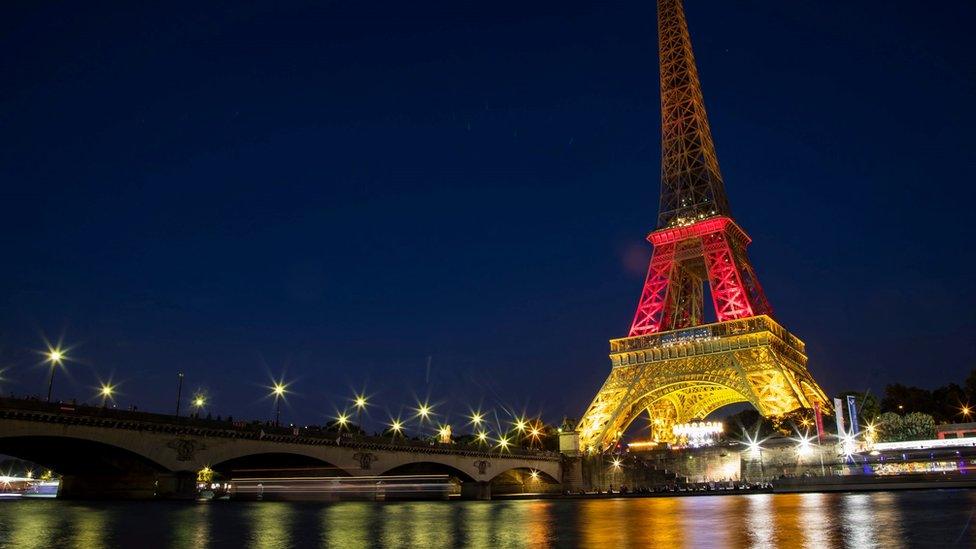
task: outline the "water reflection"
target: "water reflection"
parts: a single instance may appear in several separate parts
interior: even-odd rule
[[[976,528],[969,527],[976,509],[976,492],[961,490],[859,494],[819,494],[716,496],[698,497],[468,502],[348,503],[214,502],[207,504],[156,502],[77,503],[65,501],[0,501],[0,547],[243,547],[266,548],[309,546],[340,547],[641,547],[897,547],[909,544],[976,546]]]
[[[843,501],[843,510],[841,524],[845,539],[855,546],[862,547],[883,545],[889,547],[899,546],[905,543],[901,531],[900,511],[894,503],[897,497],[892,493],[881,493],[879,494],[848,494]]]
[[[244,513],[251,528],[250,537],[247,541],[248,546],[257,549],[271,549],[292,547],[291,539],[294,510],[289,504],[281,502],[242,502],[237,504],[244,506]]]
[[[75,525],[72,545],[80,549],[98,549],[109,546],[106,540],[106,536],[109,531],[107,527],[109,520],[109,514],[106,510],[91,506],[72,508],[68,522]]]
[[[211,514],[212,504],[202,504],[185,507],[175,511],[172,547],[181,548],[188,548],[205,547],[211,539]]]

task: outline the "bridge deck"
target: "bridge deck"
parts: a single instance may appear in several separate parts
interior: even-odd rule
[[[276,442],[314,446],[328,446],[374,450],[500,458],[516,458],[524,460],[559,461],[561,456],[555,452],[520,449],[510,449],[503,452],[473,445],[433,443],[417,440],[401,439],[394,441],[388,438],[344,433],[300,427],[275,427],[259,422],[234,422],[131,411],[68,403],[50,403],[22,399],[0,398],[0,419],[53,423],[69,425],[131,430],[167,434]]]

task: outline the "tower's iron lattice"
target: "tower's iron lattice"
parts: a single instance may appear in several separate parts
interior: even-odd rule
[[[807,370],[804,344],[772,319],[772,312],[745,249],[752,240],[732,219],[706,113],[682,0],[658,0],[658,24],[662,125],[662,161],[660,206],[657,227],[647,238],[654,245],[649,269],[628,337],[611,341],[612,372],[578,425],[581,445],[599,451],[613,444],[639,415],[648,412],[655,440],[672,441],[671,427],[676,423],[702,418],[723,405],[747,401],[768,417],[828,401]],[[703,325],[704,285],[707,281],[717,321]]]

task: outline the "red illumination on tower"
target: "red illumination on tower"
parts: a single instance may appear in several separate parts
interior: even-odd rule
[[[760,315],[771,315],[771,310],[746,253],[750,238],[732,219],[713,143],[681,0],[658,0],[658,14],[662,124],[662,181],[658,228],[647,237],[654,247],[648,273],[629,335],[634,336],[702,324],[702,287],[707,281],[718,322]]]

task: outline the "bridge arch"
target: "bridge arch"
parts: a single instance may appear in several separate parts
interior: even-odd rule
[[[543,470],[530,467],[519,466],[503,470],[491,477],[490,481],[494,482],[505,479],[507,477],[520,477],[524,476],[530,478],[535,477],[533,480],[550,484],[559,484],[559,480]]]
[[[560,481],[544,471],[529,467],[512,467],[496,473],[490,480],[491,494],[535,493],[558,492],[561,486]]]
[[[53,435],[36,435],[34,436],[0,436],[0,454],[6,455],[36,463],[62,475],[103,475],[141,473],[146,475],[171,472],[167,467],[137,451],[116,444],[74,437]]]
[[[322,458],[299,452],[263,452],[245,453],[236,457],[228,458],[216,463],[208,464],[209,468],[225,477],[246,476],[250,474],[256,474],[264,476],[327,476],[346,477],[351,476],[348,471]]]
[[[463,482],[470,482],[475,480],[470,474],[451,465],[435,461],[415,461],[393,466],[379,473],[382,476],[409,475],[423,475],[446,474],[456,478]]]

